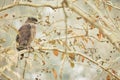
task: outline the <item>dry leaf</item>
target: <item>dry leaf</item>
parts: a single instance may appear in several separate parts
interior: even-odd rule
[[[54,78],[57,79],[57,73],[55,69],[53,68],[52,70]]]
[[[76,44],[77,43],[77,39],[75,38],[73,43]]]
[[[70,62],[70,65],[73,69],[74,65],[74,64],[71,60]]]
[[[69,57],[71,60],[75,60],[75,54],[74,53],[70,53],[69,56]]]
[[[99,31],[99,33],[97,34],[99,41],[102,37],[103,36],[101,31]]]
[[[83,55],[82,57],[82,61],[83,63],[85,59]]]
[[[72,30],[68,30],[67,34],[69,34],[73,32]]]
[[[7,17],[8,15],[9,14],[5,14],[4,17]]]
[[[87,43],[88,43],[88,39],[86,38],[84,37],[86,36],[81,36],[82,40],[86,42]]]
[[[110,5],[108,5],[108,10],[111,11],[112,10],[112,6]]]
[[[99,18],[99,15],[97,15],[96,18]]]
[[[45,65],[45,61],[42,60],[43,65]]]
[[[55,44],[57,42],[54,40],[49,41],[50,44]]]
[[[95,28],[94,25],[90,25],[90,29],[94,29]]]
[[[106,80],[111,80],[110,77],[110,75],[107,75]]]
[[[82,17],[76,17],[77,21],[78,20],[82,19]]]
[[[116,74],[117,72],[116,71],[112,69],[112,73]]]
[[[0,19],[4,18],[8,16],[8,14],[5,14],[1,16],[0,15]]]
[[[58,56],[58,50],[56,49],[54,49],[53,52],[55,56]]]

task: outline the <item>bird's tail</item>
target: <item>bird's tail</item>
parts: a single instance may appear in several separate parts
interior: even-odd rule
[[[28,48],[24,47],[18,46],[17,49],[19,51],[26,49]]]

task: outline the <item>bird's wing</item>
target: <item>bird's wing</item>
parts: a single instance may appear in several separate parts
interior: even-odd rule
[[[22,26],[19,30],[19,34],[17,36],[16,40],[19,44],[20,45],[25,45],[26,46],[30,44],[28,44],[31,37],[31,25],[30,24],[26,24]]]
[[[17,44],[19,41],[19,35],[17,33],[16,40]]]
[[[34,25],[30,25],[32,26],[31,29],[31,38],[30,42],[34,40],[33,39],[35,38],[36,31],[36,27]]]
[[[17,49],[19,50],[26,49],[28,47],[30,47],[30,45],[34,38],[36,33],[36,27],[34,25],[28,24],[23,25],[21,28],[20,28],[18,32],[19,32],[19,33],[16,38],[16,42],[18,43]]]

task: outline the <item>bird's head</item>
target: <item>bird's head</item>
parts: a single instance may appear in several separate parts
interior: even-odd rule
[[[28,20],[27,18],[26,23],[37,23],[38,21],[36,18],[32,17],[28,17]]]

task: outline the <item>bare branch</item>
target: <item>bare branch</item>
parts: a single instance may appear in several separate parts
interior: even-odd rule
[[[120,48],[117,43],[120,42],[120,37],[115,34],[120,34],[120,32],[116,31],[117,32],[112,31],[114,32],[104,29],[102,25],[97,23],[96,20],[97,19],[93,16],[89,15],[83,11],[73,5],[70,4],[68,0],[67,2],[69,3],[68,7],[77,14],[81,16],[91,23],[92,25],[96,25],[94,26],[99,29],[103,34],[105,36],[110,40],[111,44],[115,46],[118,51],[120,52]],[[112,27],[108,25],[106,25],[109,27]],[[110,24],[108,23],[104,22],[107,24]]]
[[[109,3],[104,3],[118,10],[120,10],[120,7],[114,5]]]
[[[1,76],[3,76],[8,80],[14,80],[12,79],[2,72],[2,74],[0,71]]]
[[[67,14],[65,10],[66,2],[67,1],[63,0],[62,4],[63,10],[65,21],[65,45],[67,46],[68,41],[67,36],[68,27],[67,22]],[[65,55],[62,61],[62,63],[60,69],[60,79],[62,80],[63,67],[66,59],[67,58],[66,55]],[[67,47],[65,47],[65,54],[67,54]]]
[[[114,77],[119,80],[120,80],[119,76],[118,76],[110,71],[110,70],[106,68],[94,60],[87,56],[81,52],[73,51],[67,51],[67,54],[65,55],[72,53],[76,54],[74,55],[79,55],[84,57],[86,59],[95,64],[102,69],[107,72]],[[41,47],[43,48],[36,47],[33,49],[38,50],[43,50],[47,51],[46,50],[52,51],[56,48],[49,48]],[[60,49],[56,49],[61,53],[65,53],[65,51]],[[25,53],[25,52],[29,50],[22,50],[24,51],[21,51]],[[64,64],[64,61],[61,63]],[[64,59],[65,59],[65,58],[64,57]]]
[[[67,20],[67,14],[65,10],[66,2],[67,1],[63,0],[62,4],[63,8],[64,15],[65,19],[65,42],[67,46],[67,33],[68,29]],[[65,46],[65,53],[67,53],[67,48]]]
[[[115,74],[110,71],[108,70],[110,69],[105,68],[105,67],[98,63],[94,60],[84,54],[80,52],[72,51],[68,51],[67,54],[74,53],[74,54],[82,56],[86,59],[95,64],[99,67],[107,72],[111,75],[115,77],[116,79],[120,80],[120,78]],[[51,48],[52,49],[48,48],[41,48],[41,50],[53,50],[51,51],[55,50]],[[59,52],[64,53],[65,53],[64,50],[57,49]]]
[[[23,73],[23,80],[25,78],[25,74],[27,65],[27,60],[25,60],[25,63]]]
[[[16,3],[10,4],[1,8],[0,7],[0,12],[14,7],[17,6],[27,6],[36,8],[41,7],[49,7],[53,9],[63,8],[61,7],[63,6],[54,6],[47,4],[36,4],[25,2],[18,2],[20,3]]]

